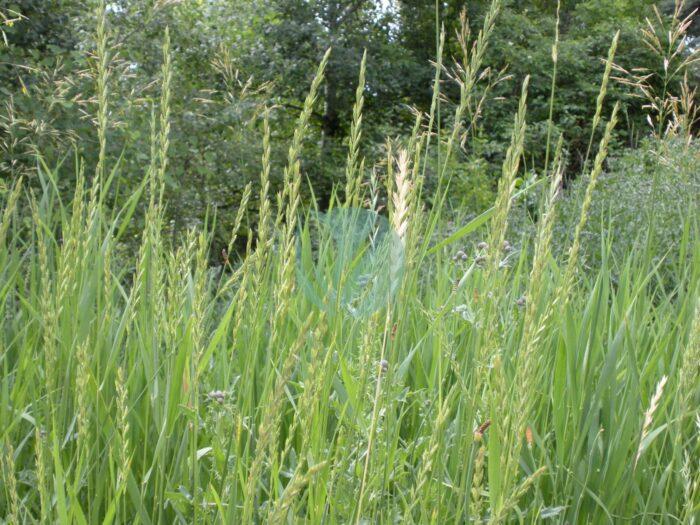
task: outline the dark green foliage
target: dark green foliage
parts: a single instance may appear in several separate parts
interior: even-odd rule
[[[430,108],[439,27],[445,26],[444,64],[449,70],[461,53],[455,35],[464,1],[401,0],[390,4],[376,0],[254,0],[194,2],[118,0],[107,2],[110,58],[108,157],[121,160],[120,179],[113,189],[115,201],[135,191],[147,166],[151,114],[158,107],[162,40],[166,25],[171,31],[173,59],[171,153],[166,192],[169,218],[175,233],[216,215],[218,242],[225,243],[241,190],[249,181],[257,185],[262,138],[260,114],[264,107],[271,108],[272,140],[272,193],[279,188],[286,146],[315,68],[326,49],[333,49],[302,156],[305,200],[314,196],[323,208],[336,184],[342,181],[359,64],[364,50],[368,53],[361,147],[367,169],[383,157],[384,137],[407,137],[414,122],[412,106],[426,113]],[[97,0],[25,0],[0,5],[2,13],[16,11],[23,19],[3,27],[8,44],[0,43],[0,93],[6,101],[0,112],[0,175],[3,186],[23,173],[37,186],[35,153],[39,150],[51,166],[72,155],[72,146],[79,143],[89,176],[96,165],[97,147],[94,124],[94,35]],[[548,0],[504,1],[483,65],[493,72],[504,68],[511,79],[498,83],[488,95],[480,120],[453,154],[455,179],[450,196],[452,206],[467,206],[472,214],[487,206],[497,182],[522,79],[530,73],[526,171],[543,172],[548,126],[556,4]],[[586,153],[605,56],[615,31],[621,31],[615,62],[624,68],[645,67],[657,71],[663,64],[643,45],[639,29],[651,11],[651,1],[564,0],[561,5],[559,57],[553,117],[553,141],[562,133],[570,174],[578,173]],[[624,119],[615,132],[618,145],[635,147],[649,132],[642,100],[632,97],[632,88],[611,81],[603,110],[605,116],[615,101],[622,101]],[[458,88],[442,74],[444,99],[438,104],[434,130],[444,140],[459,96]],[[467,2],[469,27],[476,36],[490,0]],[[69,191],[74,183],[74,168],[69,161],[59,182]],[[434,172],[432,160],[426,170],[428,189]],[[673,3],[661,2],[662,13],[667,17]],[[255,224],[255,202],[251,202],[251,227]],[[697,33],[697,25],[692,25],[689,37]]]

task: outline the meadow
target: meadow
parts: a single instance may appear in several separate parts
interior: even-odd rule
[[[560,143],[551,138],[545,168],[535,182],[521,177],[527,119],[528,78],[524,80],[494,205],[474,219],[454,215],[445,203],[450,190],[450,156],[459,147],[467,111],[479,102],[480,63],[496,18],[496,7],[472,42],[464,40],[465,58],[455,77],[460,94],[452,130],[437,139],[431,131],[441,85],[435,81],[431,113],[418,115],[411,136],[388,141],[381,169],[366,169],[361,157],[364,61],[355,101],[344,180],[336,186],[328,208],[320,211],[302,199],[301,151],[323,82],[327,56],[319,65],[289,144],[282,191],[271,194],[270,114],[263,113],[259,195],[245,188],[227,249],[212,255],[211,232],[217,217],[176,239],[165,235],[172,76],[168,35],[163,43],[162,96],[143,150],[150,152],[139,187],[114,201],[121,165],[106,156],[110,100],[105,25],[98,26],[97,129],[99,156],[94,173],[71,151],[62,162],[75,168],[75,193],[61,192],[57,167],[37,156],[39,191],[19,178],[3,198],[0,225],[0,437],[2,461],[0,512],[6,523],[672,523],[694,524],[700,517],[700,258],[697,205],[678,210],[678,247],[670,254],[651,236],[620,256],[614,236],[603,226],[594,266],[585,264],[582,246],[591,227],[589,214],[621,114],[603,112],[617,38],[598,74],[602,80],[590,133],[590,156],[582,166],[583,185],[565,247],[552,241],[560,217],[565,164]],[[683,104],[667,105],[658,122],[672,123],[656,145],[660,163],[665,145],[674,139],[684,151],[698,151]],[[537,196],[537,213],[530,234],[513,237],[512,216],[530,196]],[[123,240],[140,205],[146,210],[137,251],[124,256]],[[250,202],[257,202],[259,217],[243,251],[234,250]],[[434,180],[425,180],[438,148]]]

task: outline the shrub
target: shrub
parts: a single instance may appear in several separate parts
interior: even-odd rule
[[[648,140],[635,150],[628,150],[610,161],[607,171],[600,178],[594,194],[588,225],[582,236],[582,263],[597,270],[601,263],[601,245],[610,241],[614,260],[620,261],[634,249],[650,248],[664,278],[673,280],[679,262],[681,241],[686,225],[685,217],[693,217],[700,201],[700,145],[696,142],[689,144],[673,139],[662,141]],[[562,203],[559,223],[555,233],[556,244],[561,247],[569,243],[578,219],[578,211],[589,177],[584,177],[573,184]],[[690,224],[690,235],[694,235],[694,225]]]

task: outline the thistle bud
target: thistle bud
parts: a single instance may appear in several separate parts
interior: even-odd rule
[[[388,361],[384,359],[382,359],[379,364],[381,373],[384,374],[388,371],[389,365]]]
[[[465,252],[462,250],[458,250],[452,258],[453,261],[466,260],[467,256]]]
[[[226,394],[225,392],[219,390],[215,390],[208,393],[208,397],[212,400],[218,402],[220,405],[225,400]]]

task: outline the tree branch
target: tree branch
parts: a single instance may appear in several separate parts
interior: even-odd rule
[[[351,16],[361,7],[366,3],[366,0],[356,0],[351,2],[350,2],[340,14],[337,19],[336,24],[338,27],[342,24]]]

